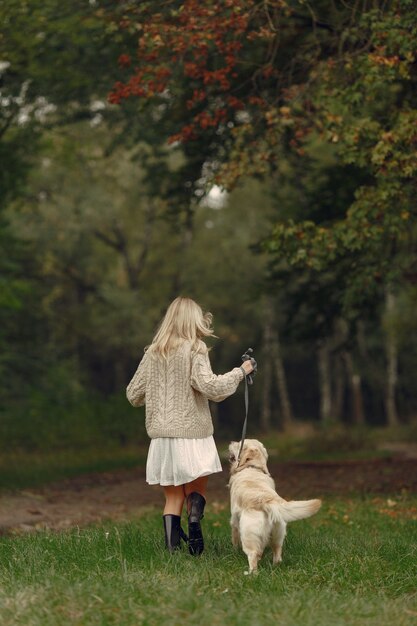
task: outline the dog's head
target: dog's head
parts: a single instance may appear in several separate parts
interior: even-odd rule
[[[240,458],[239,465],[238,462],[238,458],[241,442],[231,442],[229,446],[229,451],[230,471],[232,475],[238,468],[242,468],[246,466],[253,466],[258,467],[267,473],[267,466],[268,454],[264,446],[260,441],[253,439],[246,439],[244,443]]]

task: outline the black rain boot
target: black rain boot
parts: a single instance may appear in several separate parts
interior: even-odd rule
[[[167,514],[163,515],[163,519],[165,535],[165,546],[171,553],[180,548],[181,539],[186,542],[188,541],[188,538],[181,527],[181,516],[171,514]]]
[[[189,546],[189,552],[193,555],[200,555],[204,549],[204,541],[200,521],[204,516],[204,509],[206,502],[205,498],[200,494],[196,492],[192,492],[187,498],[188,514]]]

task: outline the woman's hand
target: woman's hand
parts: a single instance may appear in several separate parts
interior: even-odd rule
[[[246,375],[250,374],[253,370],[254,368],[252,364],[251,360],[245,360],[241,365],[241,366],[244,370]]]

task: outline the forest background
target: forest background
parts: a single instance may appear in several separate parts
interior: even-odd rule
[[[78,0],[63,4],[53,0],[11,0],[1,4],[0,67],[0,182],[0,450],[34,451],[127,447],[146,440],[143,411],[128,406],[124,390],[168,303],[179,294],[191,296],[213,313],[217,339],[211,354],[214,372],[220,373],[236,366],[247,347],[254,347],[260,370],[251,394],[251,433],[290,430],[301,424],[315,425],[323,437],[336,427],[351,431],[372,426],[406,427],[408,436],[416,431],[417,306],[417,153],[416,62],[417,16],[410,1],[368,2],[223,0],[218,2]],[[243,414],[242,392],[212,409],[217,433],[221,438],[239,438]]]

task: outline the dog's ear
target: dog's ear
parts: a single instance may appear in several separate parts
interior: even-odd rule
[[[260,441],[259,443],[259,447],[262,453],[265,458],[265,461],[269,460],[268,459],[268,453],[266,449],[262,443]]]
[[[238,453],[239,446],[239,442],[231,442],[229,446],[229,461],[232,463],[236,461]]]
[[[243,451],[244,453],[245,458],[244,459],[244,463],[246,463],[254,460],[256,456],[257,452],[257,450],[255,448],[251,447],[244,447]]]
[[[252,461],[256,461],[266,465],[266,461],[268,460],[268,454],[266,449],[261,442],[256,440],[249,446],[244,448],[245,458],[245,463]]]

